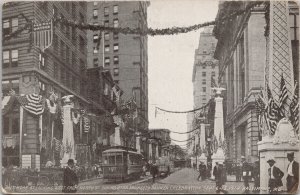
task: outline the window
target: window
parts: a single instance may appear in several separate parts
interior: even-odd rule
[[[119,26],[119,22],[118,19],[114,19],[113,22],[113,27],[116,28]]]
[[[110,48],[110,46],[109,45],[105,45],[105,49],[104,47],[105,52],[109,52]]]
[[[18,28],[18,19],[16,16],[15,18],[5,19],[3,21],[3,33],[4,37],[5,35],[9,35],[10,33],[15,32]]]
[[[58,77],[57,78],[58,73],[58,66],[55,62],[53,68],[53,76],[56,80]]]
[[[299,32],[299,28],[298,24],[299,20],[299,15],[292,13],[289,16],[289,21],[290,31],[291,39],[292,41],[297,40],[299,40],[298,34]]]
[[[2,57],[3,61],[3,68],[5,68],[9,67],[10,63],[10,51],[3,51],[3,59]]]
[[[204,78],[202,81],[203,86],[204,85],[206,85],[206,80]]]
[[[45,69],[45,58],[44,54],[40,53],[39,54],[39,65],[40,69]]]
[[[238,45],[240,45],[239,49],[239,53],[240,65],[244,63],[244,36],[243,34],[240,40],[240,44]]]
[[[96,54],[98,53],[99,49],[98,47],[93,47],[93,53]]]
[[[94,58],[93,62],[94,66],[94,67],[98,67],[98,62],[99,62],[98,58]]]
[[[113,35],[113,39],[118,39],[118,33],[115,33],[114,31]]]
[[[213,78],[215,76],[215,72],[213,70],[211,74],[212,76]]]
[[[109,57],[105,57],[105,61],[103,62],[105,62],[105,66],[109,66],[110,64],[110,58]]]
[[[56,54],[57,54],[58,46],[58,38],[56,34],[53,34],[53,49]]]
[[[97,43],[99,39],[99,35],[97,34],[96,33],[93,37],[94,44],[95,43]]]
[[[109,11],[108,7],[104,7],[104,16],[108,16],[109,15]]]
[[[18,65],[18,50],[14,49],[16,50],[9,50],[3,51],[3,68],[7,68],[11,66],[12,67],[17,67]]]
[[[109,40],[109,33],[107,32],[105,32],[104,37],[106,41]]]
[[[206,69],[206,65],[204,65],[203,64],[202,69]]]
[[[109,27],[109,21],[107,20],[104,21],[104,26],[107,27]]]
[[[11,22],[12,20],[12,32],[15,32],[18,28],[18,18],[12,18]]]
[[[44,82],[40,81],[38,82],[39,84],[40,93],[45,93],[46,87]]]
[[[118,56],[114,56],[114,64],[119,64],[119,57]]]
[[[94,19],[98,18],[98,11],[99,10],[95,9],[93,11],[93,17]]]
[[[114,5],[113,8],[113,14],[118,14],[118,5]]]
[[[114,68],[113,72],[114,76],[118,76],[119,74],[119,68]]]
[[[118,52],[119,51],[119,47],[118,43],[115,43],[114,46],[114,52]]]
[[[205,77],[206,77],[206,72],[202,72],[202,76]]]
[[[17,95],[19,92],[19,79],[15,79],[13,80],[3,80],[2,83],[2,92],[4,96],[8,95],[10,90],[11,90],[11,89],[15,91]]]
[[[206,92],[206,87],[203,87],[202,90],[204,92]]]

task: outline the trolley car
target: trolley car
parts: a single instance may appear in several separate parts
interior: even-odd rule
[[[143,155],[136,152],[136,150],[130,148],[119,146],[116,147],[112,147],[102,152],[103,162],[102,166],[103,174],[103,178],[109,180],[121,180],[123,181],[132,178],[139,179],[143,172]]]

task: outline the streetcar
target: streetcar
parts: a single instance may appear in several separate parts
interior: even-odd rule
[[[116,146],[108,149],[102,152],[103,162],[102,166],[103,174],[103,179],[110,180],[115,180],[115,181],[119,180],[123,181],[127,179],[133,179],[131,178],[138,179],[142,175],[143,171],[143,155],[136,152],[136,150],[134,149],[129,148],[121,146]]]

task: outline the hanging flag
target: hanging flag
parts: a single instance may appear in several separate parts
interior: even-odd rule
[[[211,88],[217,88],[218,86],[215,81],[212,75],[211,78]]]
[[[286,86],[285,83],[283,76],[283,74],[281,75],[280,92],[281,92],[279,96],[279,118],[278,118],[279,120],[284,117],[285,117],[285,113],[284,104],[285,104],[287,99],[288,99],[288,91]]]
[[[293,126],[294,127],[297,134],[299,133],[299,87],[298,83],[295,83],[294,93],[291,101],[290,108],[290,114],[291,112],[290,120]]]
[[[16,97],[18,101],[24,109],[31,113],[35,115],[39,115],[43,113],[44,111],[44,103],[41,96],[37,94],[31,94],[23,96],[18,96]]]
[[[258,96],[260,97],[256,98],[255,102],[255,106],[257,118],[258,126],[259,130],[262,128],[260,128],[262,125],[262,120],[265,115],[265,111],[266,105],[263,100],[263,98],[264,97],[260,96],[263,95],[261,91],[261,94],[262,95],[259,94]]]
[[[277,126],[278,114],[279,108],[277,104],[276,104],[274,100],[270,89],[268,85],[267,86],[268,104],[267,103],[266,112],[267,112],[266,114],[267,118],[266,118],[269,128],[271,134],[272,136],[275,132]]]
[[[89,132],[90,126],[90,119],[89,118],[84,116],[83,118],[84,124],[84,132],[87,132],[85,133]]]
[[[78,124],[79,121],[81,116],[80,115],[79,113],[72,111],[72,120],[74,124]]]
[[[34,45],[39,48],[44,52],[45,50],[46,49],[51,46],[53,38],[53,26],[52,19],[50,22],[46,22],[34,24],[33,27],[33,37]]]
[[[101,43],[102,35],[102,31],[99,31],[98,39],[97,46],[96,47],[98,51]]]

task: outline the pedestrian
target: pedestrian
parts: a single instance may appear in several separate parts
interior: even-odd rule
[[[242,166],[241,162],[237,162],[235,167],[236,181],[240,182],[241,180],[242,170]]]
[[[202,181],[205,180],[206,176],[206,166],[201,160],[199,167],[199,175],[197,179],[199,181],[200,176]]]
[[[146,176],[146,170],[147,172],[146,164],[144,164],[143,167],[143,176]]]
[[[74,167],[74,161],[73,159],[69,159],[67,163],[69,165],[65,168],[64,172],[63,181],[63,187],[62,192],[67,193],[75,193],[77,191],[78,179],[78,178],[75,172]]]
[[[258,193],[260,190],[260,166],[259,162],[260,164],[259,160],[257,160],[254,162],[253,175],[254,183],[254,187],[253,191],[254,193]]]
[[[287,192],[291,193],[292,194],[296,193],[298,187],[299,181],[299,163],[294,160],[294,152],[292,152],[287,154],[288,161],[291,162],[288,164],[287,171],[287,188]]]
[[[241,156],[242,165],[241,169],[242,167],[242,173],[244,184],[244,190],[245,188],[244,193],[247,194],[248,194],[250,190],[249,189],[249,182],[251,175],[251,170],[250,172],[251,168],[249,164],[248,164],[245,157],[243,156]]]
[[[227,193],[229,193],[224,189],[223,188],[224,183],[225,185],[226,177],[226,170],[224,168],[222,163],[220,162],[221,163],[216,163],[216,165],[214,169],[214,173],[216,184],[216,193],[218,193],[222,192],[226,194]]]
[[[150,172],[152,176],[152,178],[153,184],[155,181],[155,177],[157,176],[158,172],[158,167],[155,161],[150,167]]]
[[[271,158],[266,162],[269,164],[270,168],[268,168],[269,181],[268,184],[270,194],[275,194],[279,193],[280,190],[279,189],[282,185],[283,187],[282,178],[284,175],[284,174],[278,167],[274,166],[275,162],[276,161],[272,158]]]
[[[218,167],[219,163],[217,161],[216,164],[214,167],[213,171],[213,175],[215,178],[216,181],[216,177],[219,166]]]

